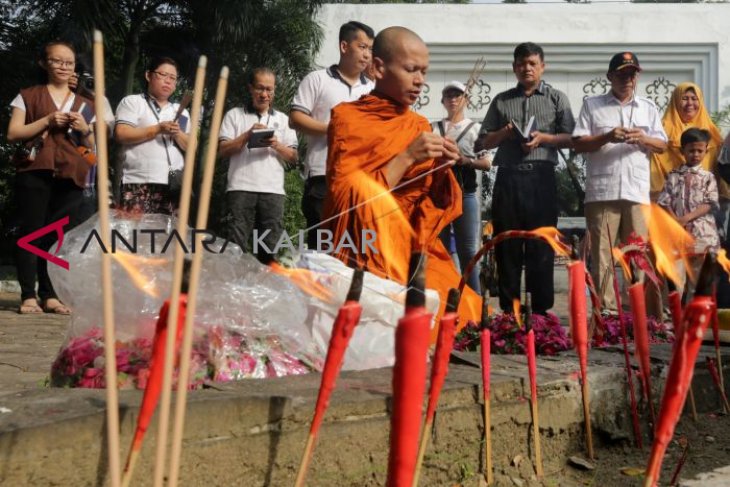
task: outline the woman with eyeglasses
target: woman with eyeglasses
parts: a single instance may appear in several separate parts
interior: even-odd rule
[[[479,125],[463,115],[466,107],[465,92],[466,88],[464,84],[458,81],[450,81],[442,91],[442,103],[447,112],[447,117],[433,124],[432,129],[441,136],[450,138],[456,142],[461,156],[452,169],[462,190],[462,214],[444,228],[440,236],[447,250],[450,249],[452,229],[454,237],[459,264],[462,273],[479,249],[481,241],[481,215],[477,193],[477,170],[490,170],[492,158],[485,153],[475,154],[474,147],[478,137]],[[476,293],[481,293],[478,272],[472,272],[467,279],[467,283]]]
[[[68,218],[73,222],[81,201],[88,169],[95,164],[93,126],[94,107],[92,100],[71,92],[68,80],[73,76],[76,56],[73,46],[65,41],[53,41],[43,47],[39,61],[43,80],[41,84],[21,90],[19,95],[11,102],[12,112],[7,138],[9,142],[23,143],[13,157],[17,172],[15,186],[20,236],[25,236],[61,219]],[[21,304],[18,312],[22,314],[49,313],[68,315],[72,311],[58,299],[47,271],[48,261],[18,247],[16,258],[17,273],[21,289]],[[36,247],[47,251],[56,241],[56,232],[50,232],[31,243]],[[36,278],[38,282],[38,290],[36,295]]]
[[[190,117],[186,109],[176,118],[180,104],[170,102],[170,96],[175,92],[178,79],[178,65],[172,58],[162,57],[153,60],[145,74],[147,89],[145,93],[126,96],[119,104],[116,113],[115,140],[122,145],[123,164],[122,169],[121,208],[126,211],[150,213],[172,214],[177,208],[179,195],[176,186],[180,179],[190,128]]]

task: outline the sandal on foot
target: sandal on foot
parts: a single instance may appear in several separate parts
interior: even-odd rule
[[[57,300],[57,305],[52,307],[48,305],[48,299],[43,307],[43,311],[46,313],[62,315],[71,315],[71,310],[69,307]]]
[[[18,310],[18,314],[42,314],[43,310],[35,299],[29,299],[22,302]]]

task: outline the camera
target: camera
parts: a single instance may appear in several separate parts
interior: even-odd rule
[[[94,96],[95,81],[93,76],[82,63],[78,63],[76,72],[77,80],[77,84],[75,92],[81,95],[92,99]]]

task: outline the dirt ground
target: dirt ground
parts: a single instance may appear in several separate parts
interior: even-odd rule
[[[730,464],[730,416],[712,413],[699,414],[698,422],[694,422],[689,415],[685,415],[677,426],[674,438],[670,444],[662,467],[661,485],[668,485],[683,451],[677,440],[684,437],[687,441],[689,448],[686,461],[680,475],[680,479],[692,479],[698,474],[711,471],[717,468]],[[578,485],[601,487],[630,487],[643,485],[643,472],[648,460],[651,446],[645,437],[643,450],[639,450],[629,443],[623,443],[608,445],[601,445],[596,452],[595,470],[586,472],[567,465],[561,474],[564,478],[554,481],[546,478],[545,485],[565,486]],[[626,466],[641,473],[637,476],[630,476],[622,473]]]

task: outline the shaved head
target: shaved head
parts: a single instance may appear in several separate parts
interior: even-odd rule
[[[429,63],[429,55],[427,46],[419,36],[407,28],[398,26],[386,28],[376,36],[373,46],[373,73],[376,80],[375,91],[383,94],[403,105],[409,106],[414,104],[418,99],[424,85]]]
[[[425,47],[424,41],[414,32],[404,27],[398,26],[389,27],[379,32],[374,41],[373,46],[373,57],[378,57],[385,62],[391,61],[394,56],[398,54],[405,44],[419,44]]]

